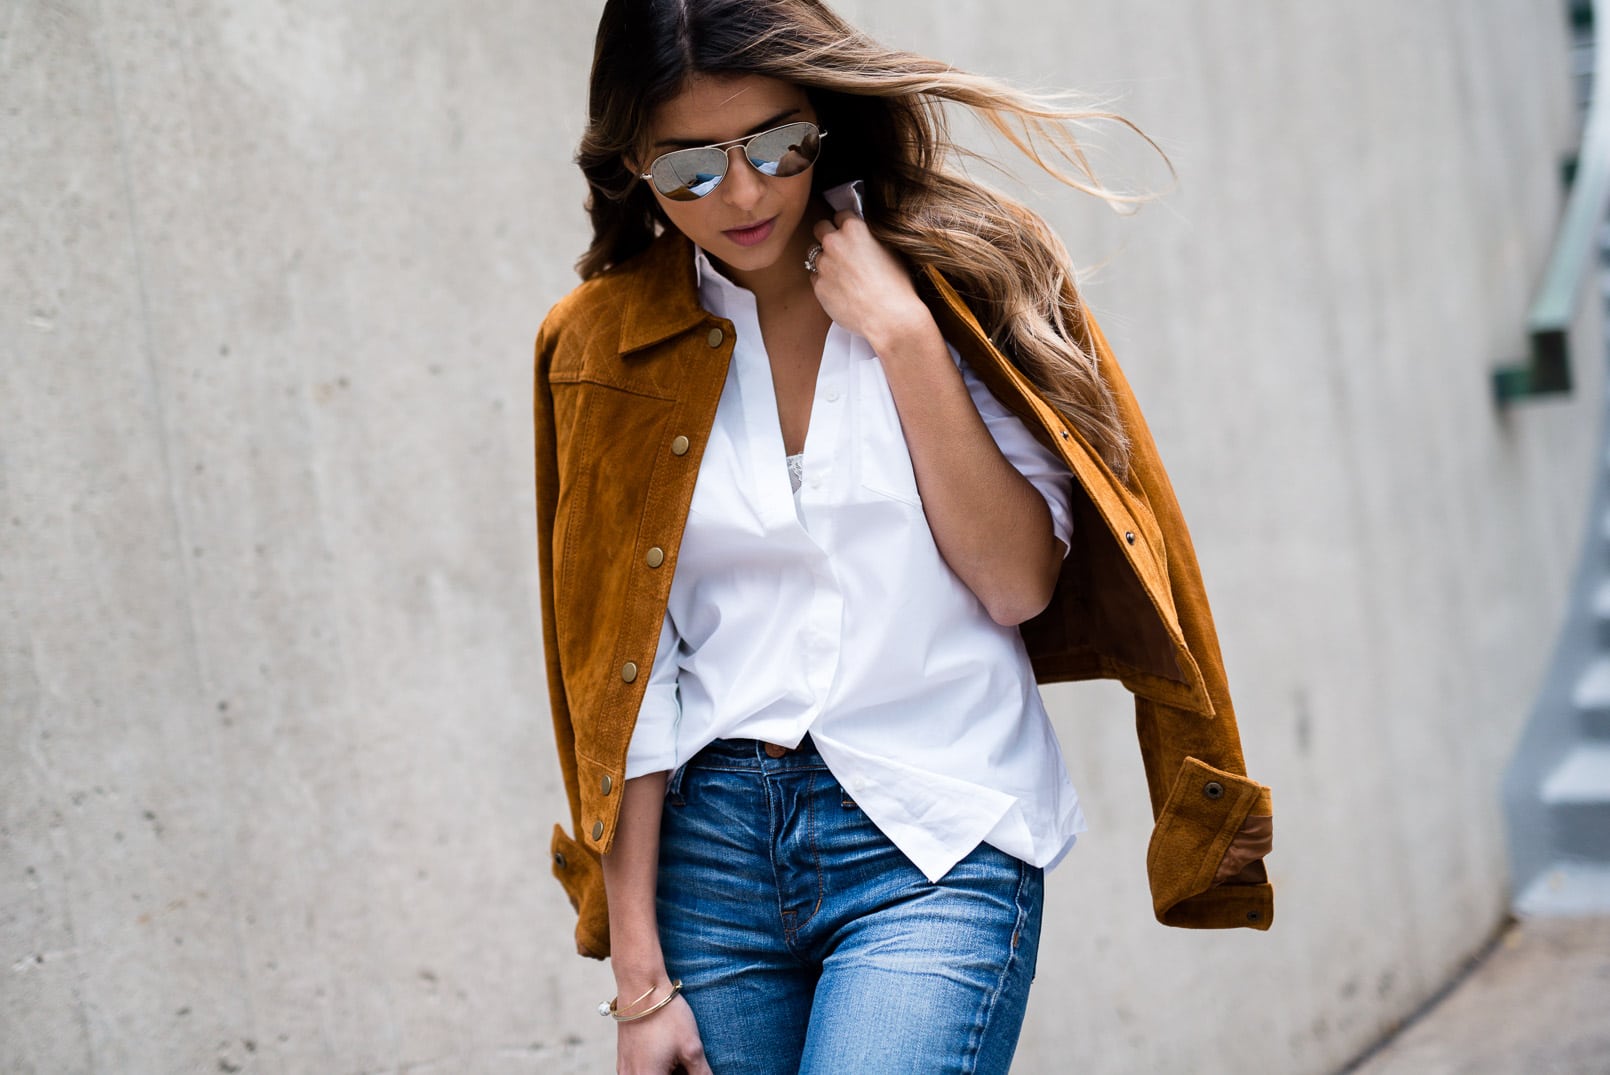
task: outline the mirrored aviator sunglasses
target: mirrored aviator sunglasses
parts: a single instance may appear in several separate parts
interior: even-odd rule
[[[652,181],[657,191],[668,199],[682,201],[696,200],[710,194],[725,177],[730,166],[730,147],[741,145],[750,164],[763,175],[782,178],[799,175],[815,163],[820,155],[820,143],[828,132],[807,121],[797,121],[743,138],[707,146],[670,151],[657,157],[641,177]]]

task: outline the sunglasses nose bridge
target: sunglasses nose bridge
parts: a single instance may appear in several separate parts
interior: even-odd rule
[[[728,147],[723,151],[727,157],[727,163],[729,172],[733,169],[732,155],[735,150],[738,154],[739,159],[752,170],[759,171],[749,157],[748,152],[748,139]]]
[[[744,195],[747,188],[752,187],[757,189],[767,176],[748,158],[747,141],[726,148],[727,168],[716,190],[722,192],[728,201],[732,201],[736,195],[739,201],[745,200]],[[735,165],[732,161],[732,154],[736,150],[741,164]]]

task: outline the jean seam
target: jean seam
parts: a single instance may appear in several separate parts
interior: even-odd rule
[[[817,900],[807,916],[797,922],[797,927],[802,927],[812,921],[824,902],[825,888],[817,832],[815,798],[815,789],[818,775],[813,771],[809,776],[805,797],[807,813],[807,830],[811,852],[811,859],[815,872],[817,883]]]
[[[797,960],[805,959],[796,947],[801,929],[811,921],[820,910],[825,900],[825,885],[816,830],[816,812],[813,798],[818,775],[814,769],[800,770],[808,777],[805,792],[806,814],[805,827],[817,884],[817,898],[815,904],[802,919],[797,911],[787,909],[784,903],[786,897],[784,880],[779,869],[780,829],[776,823],[775,802],[776,786],[772,774],[761,774],[767,792],[768,813],[771,835],[769,852],[773,869],[774,888],[777,894],[778,910],[783,926],[785,945]]]
[[[1029,869],[1022,860],[1013,856],[1018,866],[1018,878],[1014,893],[1014,905],[1015,913],[1012,936],[1009,940],[1008,953],[994,986],[982,1001],[976,1014],[963,1069],[963,1075],[976,1075],[990,1019],[1018,957],[1018,943],[1026,918],[1023,895]]]
[[[793,915],[786,907],[786,898],[779,860],[779,829],[776,805],[776,788],[762,769],[757,775],[766,796],[767,809],[768,855],[772,870],[772,889],[774,894],[785,946],[793,955],[794,938]]]

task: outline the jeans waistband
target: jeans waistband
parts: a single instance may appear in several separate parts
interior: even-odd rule
[[[687,764],[696,767],[702,766],[746,769],[819,767],[825,764],[808,733],[795,748],[790,749],[753,738],[728,738],[716,739],[697,753]]]

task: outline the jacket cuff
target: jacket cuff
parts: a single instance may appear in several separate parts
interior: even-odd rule
[[[610,949],[607,905],[605,900],[601,861],[595,852],[569,837],[561,825],[555,824],[551,842],[552,872],[561,884],[578,916],[575,938],[578,953],[597,960],[607,958]]]
[[[1273,923],[1273,885],[1265,882],[1256,884],[1224,884],[1187,898],[1159,911],[1157,918],[1164,925],[1187,928],[1206,929],[1248,928],[1267,931]]]
[[[1148,873],[1157,919],[1164,924],[1192,928],[1243,928],[1268,929],[1273,920],[1273,892],[1260,856],[1269,846],[1270,789],[1246,777],[1216,768],[1190,756],[1183,763],[1157,820],[1148,852]],[[1214,882],[1234,843],[1240,857],[1251,839],[1259,843],[1259,858],[1236,862],[1236,873],[1224,884]]]

